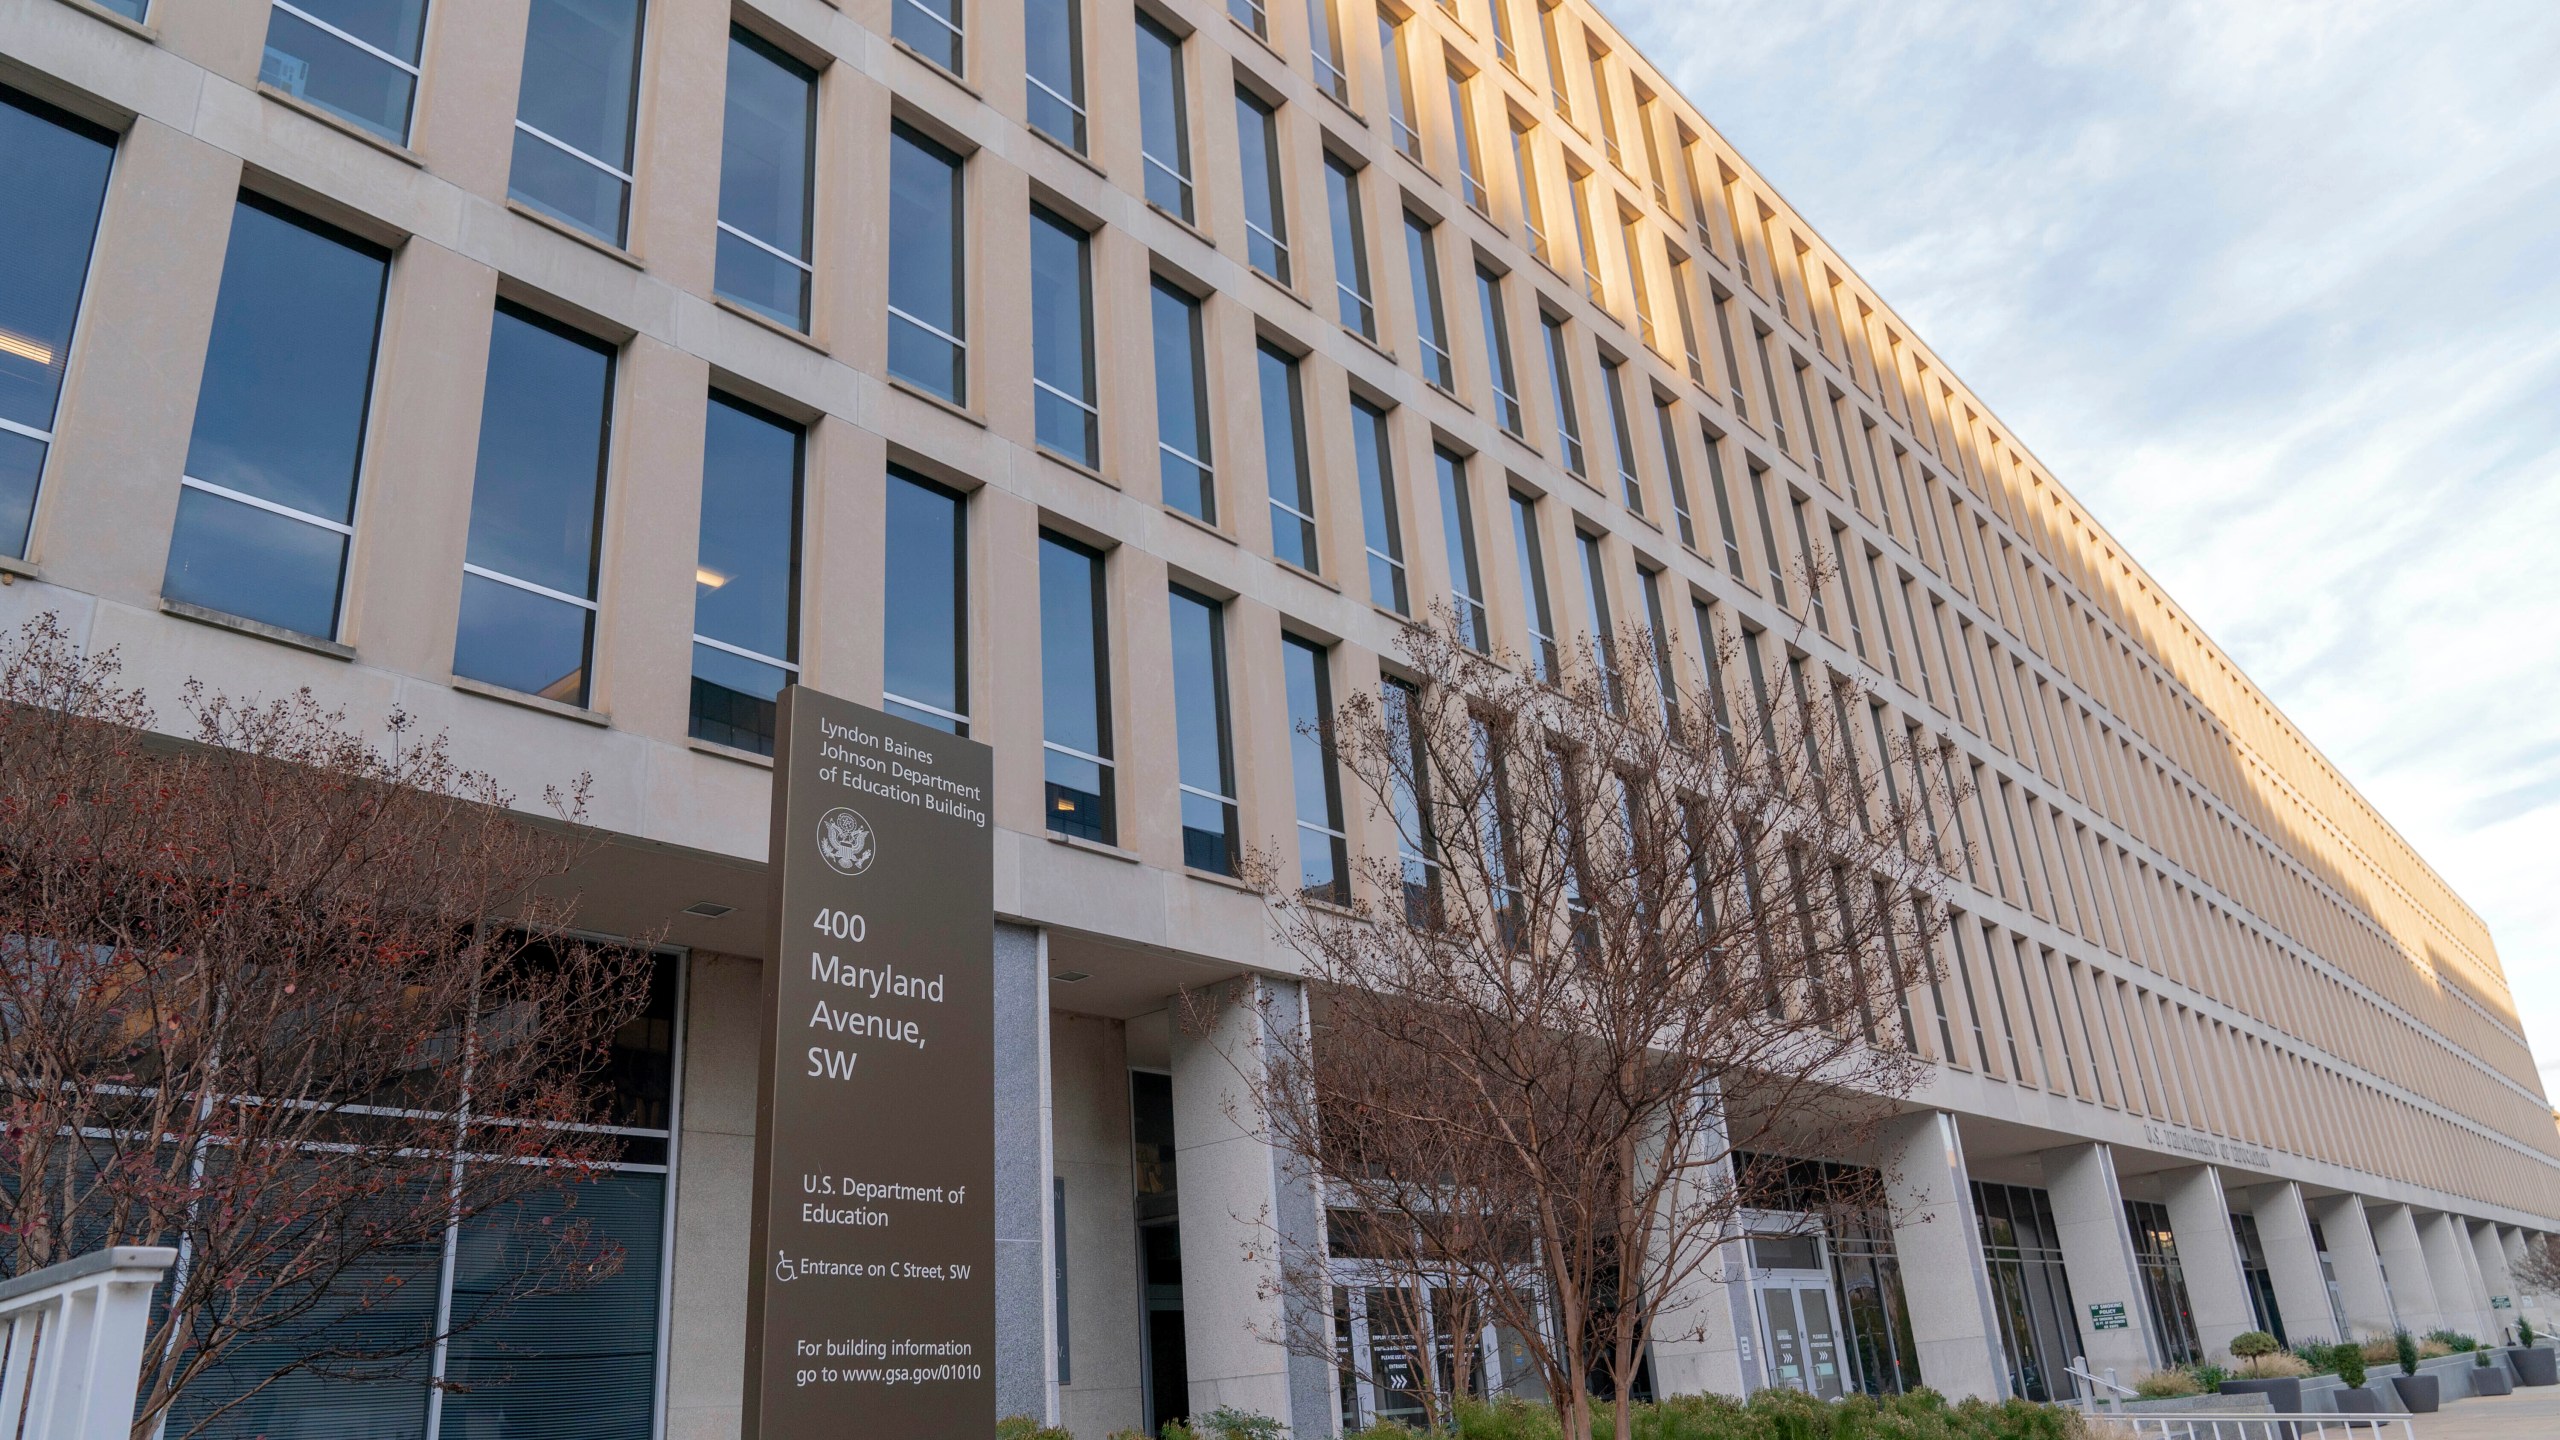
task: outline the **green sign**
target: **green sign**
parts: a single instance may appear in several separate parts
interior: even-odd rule
[[[2091,1302],[2088,1307],[2092,1331],[2122,1330],[2130,1327],[2125,1303],[2121,1302]]]
[[[2498,1309],[2511,1309],[2513,1304],[2511,1296],[2499,1295],[2492,1298],[2492,1307]]]

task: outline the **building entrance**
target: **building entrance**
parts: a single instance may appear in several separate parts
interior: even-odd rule
[[[1760,1330],[1769,1384],[1829,1399],[1842,1397],[1847,1386],[1831,1277],[1823,1261],[1821,1239],[1807,1235],[1755,1235],[1750,1239],[1751,1277],[1756,1322]]]

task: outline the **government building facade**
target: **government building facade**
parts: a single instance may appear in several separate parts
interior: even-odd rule
[[[1655,1393],[1795,1388],[2068,1398],[2074,1357],[2127,1374],[2216,1353],[2250,1328],[2301,1340],[2442,1327],[2488,1339],[2553,1313],[2510,1274],[2530,1237],[2560,1229],[2560,1140],[2486,926],[1927,345],[1587,0],[0,0],[0,623],[52,613],[169,707],[190,676],[238,696],[309,688],[369,728],[400,709],[525,795],[590,773],[606,850],[581,880],[599,933],[664,936],[657,999],[624,1046],[630,1146],[580,1206],[628,1255],[604,1285],[519,1306],[398,1384],[300,1375],[230,1410],[214,1433],[285,1436],[735,1436],[741,1406],[774,696],[798,682],[988,743],[994,752],[1000,1407],[1101,1437],[1226,1405],[1281,1418],[1302,1438],[1405,1413],[1446,1339],[1371,1323],[1357,1257],[1337,1260],[1338,1341],[1366,1379],[1282,1348],[1255,1219],[1307,1198],[1233,1106],[1248,1046],[1178,1021],[1182,993],[1223,986],[1294,1002],[1297,966],[1235,870],[1252,847],[1322,880],[1393,841],[1299,730],[1393,676],[1404,626],[1445,609],[1514,655],[1640,623],[1693,680],[1728,639],[1752,665],[1717,682],[1854,695],[1871,762],[1913,738],[1963,804],[1942,819],[1963,856],[1939,982],[1910,997],[1932,1075],[1868,1153],[1788,1156],[1886,1174],[1892,1213],[1736,1242],[1698,1332],[1657,1342],[1644,1378]],[[505,1263],[497,1240],[465,1233],[417,1274],[452,1304]],[[1484,1384],[1520,1385],[1487,1335]]]

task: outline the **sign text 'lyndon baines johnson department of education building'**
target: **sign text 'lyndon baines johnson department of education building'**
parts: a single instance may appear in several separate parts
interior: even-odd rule
[[[223,1414],[214,1435],[715,1437],[823,1432],[852,1415],[1034,1414],[1090,1439],[1229,1404],[1319,1435],[1415,1406],[1285,1350],[1256,1217],[1323,1215],[1235,1114],[1253,1036],[1170,1023],[1179,992],[1233,984],[1288,1014],[1296,968],[1231,872],[1251,845],[1324,887],[1394,844],[1300,728],[1392,678],[1402,625],[1443,605],[1516,654],[1634,621],[1734,708],[1838,702],[1867,766],[1911,752],[1969,799],[1937,820],[1957,875],[1943,981],[1908,998],[1934,1077],[1873,1152],[1799,1157],[1892,1173],[1897,1213],[1752,1241],[1706,1336],[1651,1349],[1653,1391],[1791,1386],[2057,1395],[2071,1356],[2134,1373],[2265,1327],[2295,1339],[2553,1319],[2509,1268],[2526,1237],[2560,1228],[2560,1141],[2487,928],[1946,363],[1587,0],[652,0],[430,0],[382,9],[243,0],[18,0],[0,21],[0,623],[51,611],[162,697],[192,675],[265,696],[306,686],[367,725],[399,706],[522,794],[592,773],[585,925],[666,937],[654,1002],[615,1047],[626,1148],[577,1211],[628,1257],[605,1285],[520,1305],[402,1385],[298,1377]],[[1362,1259],[1333,1260],[1351,1357],[1435,1374],[1445,1339],[1372,1317]],[[412,1293],[466,1304],[508,1242],[475,1230]],[[795,717],[784,756],[776,702],[794,683],[859,703]],[[1486,1382],[1523,1379],[1488,1334]]]

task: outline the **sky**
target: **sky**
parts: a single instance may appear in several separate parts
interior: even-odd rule
[[[1601,0],[1606,13],[2223,647],[2489,924],[2549,1093],[2560,1098],[2560,4],[2550,0],[2075,0]]]

